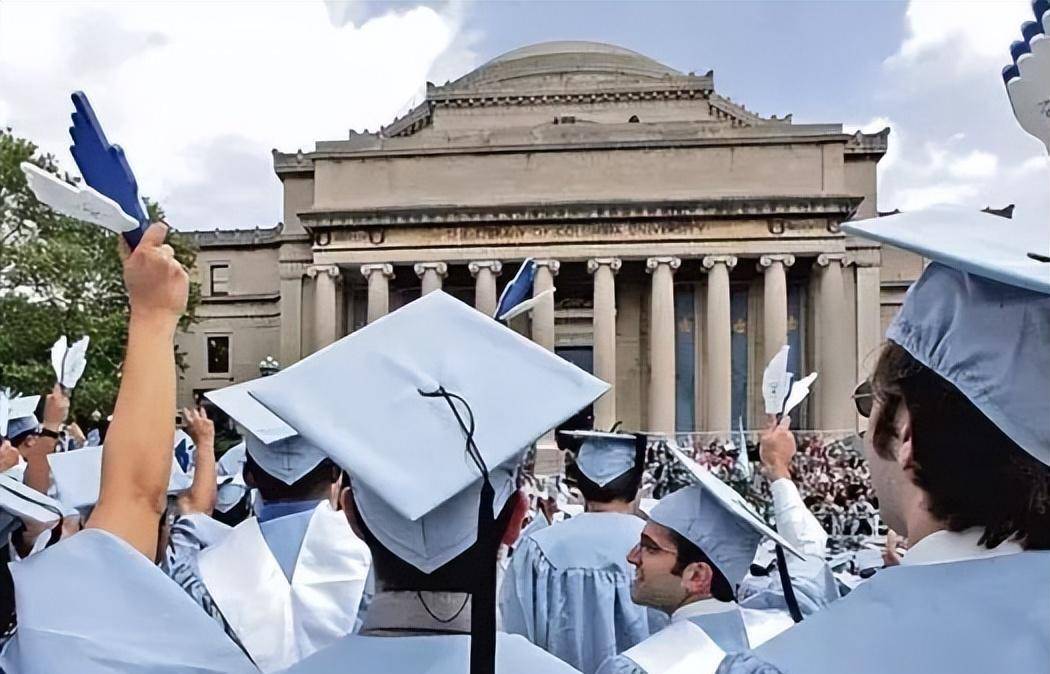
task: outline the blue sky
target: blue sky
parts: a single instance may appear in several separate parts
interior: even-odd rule
[[[270,149],[311,149],[315,140],[345,138],[349,129],[375,129],[419,99],[424,82],[452,80],[495,56],[529,43],[565,39],[609,42],[633,49],[682,71],[715,71],[715,89],[763,115],[793,113],[795,121],[838,123],[873,131],[891,125],[891,151],[880,165],[880,209],[913,209],[944,202],[1050,210],[1046,152],[1016,127],[999,75],[1009,45],[1030,13],[1027,0],[948,2],[477,2],[314,2],[116,3],[87,1],[46,3],[0,1],[0,124],[12,126],[72,167],[65,145],[70,90],[87,90],[112,139],[124,144],[144,192],[162,201],[175,225],[186,229],[271,226],[280,219],[280,185],[272,173]]]

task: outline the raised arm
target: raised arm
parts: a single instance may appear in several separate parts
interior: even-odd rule
[[[32,439],[27,443],[23,453],[26,463],[26,468],[23,477],[24,484],[46,495],[51,485],[51,476],[48,456],[56,451],[57,438],[41,435]],[[57,435],[68,415],[70,400],[59,384],[55,384],[52,392],[46,396],[42,427]]]
[[[197,513],[211,515],[214,509],[217,497],[217,485],[214,443],[214,424],[208,417],[202,406],[195,409],[183,409],[183,415],[185,430],[192,438],[196,447],[196,463],[191,487],[180,495],[178,501],[179,509],[182,514]]]
[[[774,503],[775,521],[778,531],[804,554],[823,560],[826,549],[828,535],[804,503],[795,484],[791,479],[790,465],[797,449],[794,437],[790,430],[790,416],[778,422],[772,418],[760,441],[760,454],[762,471],[769,482]]]
[[[173,448],[176,375],[174,355],[174,334],[178,320],[186,305],[188,289],[188,275],[175,258],[171,247],[163,243],[168,226],[157,223],[151,225],[134,251],[129,253],[126,244],[118,237],[123,259],[125,285],[129,296],[130,312],[128,341],[121,382],[111,424],[104,443],[99,501],[87,523],[87,527],[103,529],[121,538],[151,559],[155,559],[160,520],[165,508],[165,498],[173,457]]]

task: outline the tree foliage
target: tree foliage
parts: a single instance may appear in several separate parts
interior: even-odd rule
[[[53,156],[40,153],[31,141],[17,137],[10,129],[0,129],[0,385],[27,395],[49,391],[56,378],[50,364],[50,347],[63,333],[73,340],[89,335],[88,366],[72,397],[72,416],[84,420],[94,409],[108,415],[115,401],[127,333],[128,307],[115,235],[91,225],[59,215],[37,201],[29,189],[19,165],[26,160],[71,182],[80,181],[62,172]],[[197,256],[189,241],[172,230],[169,239],[181,264],[191,269]],[[191,287],[189,306],[181,327],[192,323],[199,298],[199,287]],[[164,217],[159,205],[145,200],[152,219]]]

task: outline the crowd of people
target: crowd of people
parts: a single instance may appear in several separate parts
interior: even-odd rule
[[[41,402],[3,396],[4,453],[15,461],[0,477],[5,561],[0,587],[5,624],[0,670],[6,673],[96,672],[217,673],[418,672],[640,674],[670,671],[742,673],[882,671],[866,644],[891,644],[905,671],[992,671],[1007,633],[1013,671],[1040,672],[1050,640],[1050,608],[1037,593],[1011,590],[1050,586],[1050,440],[1045,397],[1033,396],[1050,367],[1040,336],[1050,333],[1050,291],[1017,288],[939,263],[931,264],[909,295],[869,381],[853,394],[858,413],[873,420],[862,441],[795,436],[788,418],[771,417],[750,460],[748,443],[693,446],[647,435],[562,425],[555,437],[569,459],[564,477],[540,480],[521,471],[534,442],[606,394],[610,386],[446,294],[434,291],[277,374],[206,394],[236,423],[244,440],[216,458],[214,425],[202,408],[182,411],[186,439],[173,426],[176,376],[172,344],[188,290],[187,275],[164,242],[165,225],[154,224],[134,250],[121,246],[131,314],[118,399],[100,447],[60,446],[68,417],[69,393],[58,385]],[[845,582],[829,560],[829,538],[876,534],[880,519],[909,538],[910,548],[894,568]],[[960,377],[956,359],[987,324],[1016,326],[996,334]]]

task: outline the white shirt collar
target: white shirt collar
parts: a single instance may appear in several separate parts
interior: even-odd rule
[[[982,533],[981,527],[973,527],[961,532],[942,530],[931,533],[910,547],[902,560],[902,565],[920,565],[964,561],[1018,553],[1024,551],[1018,542],[1010,540],[1005,541],[993,549],[989,549],[978,543]]]
[[[737,608],[736,602],[725,602],[712,598],[706,598],[683,606],[676,610],[671,616],[671,622],[676,622],[703,615],[727,612]]]

